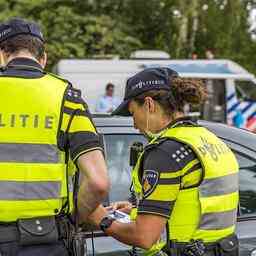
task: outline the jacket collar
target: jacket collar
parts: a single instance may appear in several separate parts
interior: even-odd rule
[[[41,65],[37,62],[34,60],[30,58],[24,58],[18,57],[20,58],[15,58],[10,61],[7,65],[6,67],[7,69],[12,68],[13,68],[17,67],[26,69],[26,67],[31,68],[35,68],[39,70],[43,71],[43,69]]]

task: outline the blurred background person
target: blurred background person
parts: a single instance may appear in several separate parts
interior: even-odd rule
[[[198,59],[198,54],[196,52],[192,52],[191,57],[192,60],[194,60]]]
[[[209,59],[210,60],[215,58],[213,51],[213,50],[208,48],[207,50],[206,48],[205,55],[206,59]]]
[[[109,113],[111,113],[120,103],[120,99],[119,99],[116,97],[114,97],[114,84],[110,83],[109,82],[106,86],[105,91],[105,95],[101,96],[96,106],[96,112]]]

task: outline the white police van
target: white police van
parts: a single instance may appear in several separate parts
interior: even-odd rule
[[[196,112],[200,111],[202,119],[226,123],[251,130],[256,130],[256,81],[254,75],[249,72],[235,62],[228,60],[136,60],[138,59],[122,60],[117,59],[111,60],[75,59],[61,59],[56,67],[57,73],[71,81],[77,87],[82,90],[82,93],[89,106],[91,112],[94,112],[96,104],[100,96],[104,94],[106,84],[110,82],[115,85],[115,97],[123,98],[124,89],[127,78],[139,71],[148,67],[166,66],[177,71],[181,77],[198,78],[205,80],[208,93],[208,98],[202,109],[190,109],[190,112]]]

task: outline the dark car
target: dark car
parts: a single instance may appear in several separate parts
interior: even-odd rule
[[[245,256],[251,255],[256,256],[256,135],[248,131],[227,126],[223,124],[204,121],[198,121],[198,123],[204,126],[213,132],[230,146],[238,159],[240,170],[240,204],[238,214],[238,219],[237,232],[240,242],[240,255]],[[129,189],[131,182],[131,168],[129,165],[129,149],[133,142],[138,141],[146,143],[145,138],[138,131],[133,128],[133,123],[131,118],[103,116],[99,117],[95,116],[94,120],[99,133],[101,134],[105,149],[105,154],[111,181],[111,188],[107,203],[122,200],[127,200],[129,196]],[[94,239],[94,247],[96,255],[130,255],[126,252],[132,248],[123,244],[109,237],[99,237]],[[87,244],[89,252],[92,250],[91,240],[89,238]]]

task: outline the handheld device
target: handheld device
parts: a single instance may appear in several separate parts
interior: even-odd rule
[[[122,223],[127,223],[131,222],[130,216],[127,214],[118,210],[114,210],[116,211],[111,211],[109,212],[109,216],[113,218],[117,221],[121,222]]]

